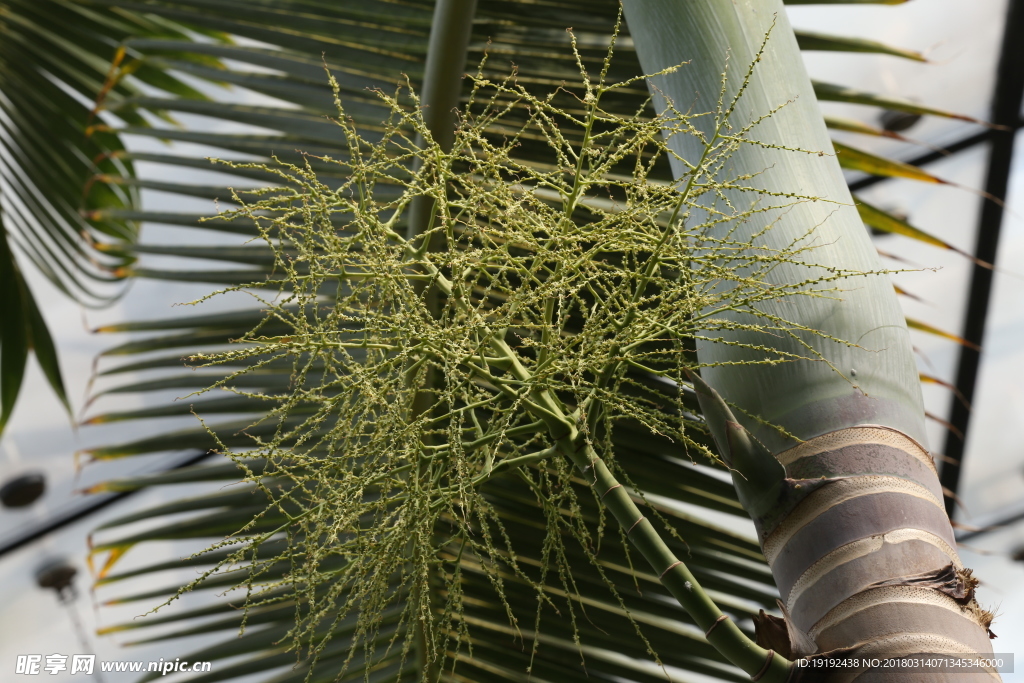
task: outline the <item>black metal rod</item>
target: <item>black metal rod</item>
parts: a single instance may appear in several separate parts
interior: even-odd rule
[[[12,552],[51,533],[87,517],[144,489],[133,490],[113,493],[96,496],[88,502],[57,514],[10,540],[0,546],[0,557]],[[216,452],[214,450],[199,453],[184,460],[173,466],[154,474],[176,470],[198,463]]]
[[[1024,0],[1010,0],[996,76],[991,122],[1008,128],[989,131],[990,149],[984,190],[999,201],[983,200],[980,215],[974,255],[983,262],[995,263],[1004,211],[1002,201],[1006,198],[1012,163],[1016,124],[1019,120],[1024,86],[1024,9]],[[952,397],[949,423],[964,436],[959,438],[951,429],[947,434],[943,451],[945,457],[939,481],[947,491],[946,508],[951,519],[954,515],[955,497],[959,486],[971,413],[967,406],[973,402],[981,356],[979,351],[961,345],[955,383],[964,401]],[[978,346],[982,344],[993,284],[993,271],[975,265],[972,274],[962,335],[964,339]]]
[[[957,542],[969,541],[986,534],[1002,530],[1014,524],[1024,520],[1024,509],[1010,513],[1004,517],[974,530],[962,531],[956,534],[956,538]]]

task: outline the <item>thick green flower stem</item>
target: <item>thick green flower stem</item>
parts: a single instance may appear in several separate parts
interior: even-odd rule
[[[705,633],[708,641],[729,661],[751,676],[751,680],[780,683],[789,680],[793,664],[779,654],[761,647],[749,639],[715,604],[702,588],[683,562],[674,555],[652,524],[640,511],[627,490],[615,477],[589,444],[572,419],[566,415],[559,401],[548,390],[531,393],[530,410],[545,423],[558,451],[572,462],[594,488],[602,502],[616,519],[666,587]],[[494,340],[490,343],[499,356],[506,360],[514,377],[524,383],[531,379],[529,370],[520,363],[515,353],[504,341]]]
[[[749,639],[728,616],[724,615],[702,588],[684,563],[675,556],[651,523],[641,512],[624,486],[618,482],[604,463],[589,446],[584,445],[583,449],[575,453],[573,459],[576,465],[590,481],[603,503],[625,530],[629,538],[659,576],[661,581],[705,633],[707,640],[732,663],[751,676],[751,680],[781,682],[788,680],[793,664],[779,654],[761,647]],[[571,432],[559,440],[563,453],[580,441],[578,434],[574,439]]]
[[[615,477],[589,444],[572,416],[568,415],[562,404],[550,391],[537,389],[526,396],[517,397],[538,420],[543,422],[559,453],[570,460],[597,492],[602,502],[626,531],[628,536],[675,598],[705,633],[708,640],[728,661],[742,669],[754,680],[769,683],[781,683],[788,680],[792,670],[792,663],[781,655],[761,647],[749,639],[712,601],[682,561],[675,556],[650,522],[643,516],[626,489]],[[519,382],[526,385],[533,384],[531,371],[523,365],[515,351],[502,339],[495,337],[488,340],[495,356],[487,359],[488,364],[506,369]],[[427,261],[422,267],[433,277],[441,293],[451,295],[452,283]],[[482,367],[476,369],[481,378],[494,383],[502,390],[514,391]],[[479,315],[462,301],[457,301],[458,308],[472,316]],[[415,253],[412,245],[407,245],[407,253],[412,257]]]

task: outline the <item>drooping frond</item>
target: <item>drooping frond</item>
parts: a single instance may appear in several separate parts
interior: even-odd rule
[[[38,305],[21,269],[28,263],[64,293],[89,306],[107,303],[120,292],[118,268],[131,260],[126,255],[110,256],[96,250],[97,244],[134,241],[138,230],[135,220],[95,211],[110,208],[129,213],[138,208],[139,196],[130,184],[111,184],[95,180],[104,176],[134,178],[134,163],[124,156],[125,146],[117,130],[122,124],[141,125],[147,120],[139,113],[126,112],[116,119],[97,112],[93,103],[109,88],[113,97],[133,97],[153,85],[176,97],[202,97],[198,92],[176,77],[152,65],[140,65],[130,78],[113,85],[106,83],[111,64],[126,58],[119,46],[132,37],[160,38],[188,46],[187,31],[172,21],[141,12],[79,2],[11,0],[0,3],[0,286],[4,319],[0,341],[0,433],[9,418],[21,386],[28,355],[33,350],[49,382],[63,403],[67,403],[56,352]]]

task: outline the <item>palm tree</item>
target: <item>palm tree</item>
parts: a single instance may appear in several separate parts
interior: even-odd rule
[[[841,344],[823,354],[829,362],[729,368],[765,344],[763,332],[736,330],[728,345],[699,343],[691,382],[660,385],[641,371],[630,376],[662,401],[703,415],[737,483],[735,490],[710,471],[688,466],[672,443],[633,423],[615,428],[614,449],[619,474],[636,496],[600,471],[614,514],[653,567],[633,570],[627,544],[559,544],[563,555],[549,565],[538,522],[541,507],[524,482],[502,477],[489,481],[484,494],[513,543],[522,571],[453,553],[463,607],[454,630],[467,650],[437,651],[398,613],[385,612],[371,637],[381,642],[408,631],[417,658],[397,648],[379,652],[365,667],[374,680],[405,680],[432,670],[433,654],[460,662],[454,676],[469,680],[516,680],[527,667],[541,680],[576,680],[589,674],[661,681],[664,674],[648,660],[732,680],[745,678],[720,663],[719,652],[750,675],[788,676],[787,658],[859,643],[865,634],[859,618],[868,617],[877,636],[892,619],[938,623],[972,651],[985,651],[985,616],[973,607],[970,581],[960,570],[946,518],[934,519],[935,472],[920,442],[922,410],[904,325],[889,286],[878,276],[834,302],[795,305],[791,298],[769,313],[838,339],[861,339],[866,330],[890,329],[867,349],[887,348],[884,357]],[[246,4],[244,16],[235,2],[151,2],[131,5],[144,16],[208,28],[209,40],[184,43],[179,36],[126,39],[132,60],[121,61],[109,84],[117,89],[147,67],[236,84],[299,107],[230,105],[194,94],[174,99],[110,89],[103,107],[129,124],[119,130],[303,163],[308,159],[292,149],[326,157],[346,150],[342,129],[319,118],[334,111],[319,54],[335,76],[347,114],[372,130],[389,111],[365,86],[394,82],[402,71],[421,86],[430,132],[443,149],[467,63],[478,64],[489,36],[491,60],[506,51],[515,54],[522,80],[542,91],[578,74],[563,28],[573,25],[578,52],[589,71],[599,71],[616,3],[545,2],[527,14],[517,2],[366,3],[340,8],[313,1]],[[724,10],[709,3],[630,2],[624,7],[637,52],[623,40],[617,47],[613,70],[624,77],[657,72],[695,56],[693,67],[659,77],[656,92],[678,103],[692,100],[694,92],[716,92],[727,45],[736,64],[752,63],[777,8]],[[303,617],[303,606],[325,604],[314,586],[310,594],[265,600],[242,616],[226,603],[163,618],[157,623],[182,622],[182,628],[160,637],[235,630],[245,620],[259,630],[190,656],[195,661],[247,653],[248,659],[217,671],[217,680],[294,663],[288,640],[299,606],[300,643],[317,650],[316,678],[333,679],[364,624],[344,619],[324,627]],[[787,244],[810,225],[820,225],[857,246],[825,263],[849,272],[878,270],[832,157],[807,158],[813,165],[769,170],[765,147],[741,148],[730,160],[735,174],[761,173],[767,190],[834,199],[840,206],[799,202],[773,236]],[[791,31],[780,18],[764,60],[748,84],[741,121],[799,94],[795,104],[758,125],[759,141],[809,150],[829,149]],[[241,419],[206,429],[176,432],[91,451],[99,459],[181,449],[242,448],[276,432],[273,423],[247,428],[267,406],[252,393],[273,394],[289,384],[290,365],[267,364],[260,372],[241,375],[251,394],[195,401],[199,415],[234,414]],[[287,336],[294,327],[251,308],[235,314],[125,323],[108,331],[163,331],[111,350],[110,356],[164,351],[105,371],[109,376],[176,366],[193,349],[241,338],[257,324],[263,337]],[[183,512],[200,513],[194,518],[107,540],[96,548],[116,557],[135,544],[159,538],[223,538],[264,510],[249,488],[180,501],[122,518],[107,527]],[[123,259],[153,253],[247,265],[243,270],[155,271],[126,265],[118,274],[233,285],[272,278],[275,258],[267,246],[203,247],[179,244],[102,246],[102,251]],[[849,528],[828,518],[828,509],[864,505],[862,519],[910,501],[930,533],[901,535],[902,528]],[[124,203],[92,210],[91,220],[158,222],[259,236],[255,222],[200,222],[201,215],[153,214]],[[767,571],[759,544],[667,505],[655,505],[639,493],[757,518],[775,575]],[[191,113],[269,128],[278,134],[234,134],[148,125],[140,111]],[[125,490],[164,484],[238,479],[236,465],[226,463],[106,484],[106,488]],[[194,197],[230,199],[226,188],[165,183],[108,173],[102,187],[150,187]],[[585,493],[588,480],[569,478],[574,519],[593,531],[604,525],[601,507]],[[118,387],[123,391],[207,386],[217,375],[189,373]],[[818,84],[817,95],[942,115],[919,106]],[[852,150],[839,158],[846,166],[909,176],[914,170]],[[272,538],[260,581],[294,580],[293,565],[275,556],[286,548]],[[190,157],[115,150],[105,158],[198,167],[203,162]],[[94,422],[188,414],[188,403],[94,416]],[[882,603],[849,615],[826,602],[862,593],[861,599],[896,596],[897,615]],[[799,40],[816,48],[899,51],[873,44],[805,34]],[[286,509],[263,514],[246,533],[268,533],[288,523]],[[860,215],[882,229],[910,231],[910,226],[864,205]],[[756,611],[774,605],[776,583],[791,615],[784,627]],[[245,583],[245,571],[207,577],[196,588],[209,589]],[[182,565],[172,562],[100,579],[101,585]],[[677,51],[673,35],[705,36],[692,55]],[[637,503],[655,508],[665,529],[640,524]],[[887,464],[867,469],[841,457],[861,450]],[[662,162],[651,177],[669,182],[686,171]],[[815,590],[840,576],[847,594],[818,596]],[[330,186],[338,168],[314,158],[310,164]],[[273,182],[265,169],[236,168],[239,178]],[[774,348],[781,356],[821,337],[796,338]],[[188,561],[206,567],[231,556],[226,549]],[[742,415],[760,417],[803,441],[798,443]],[[312,670],[307,662],[277,678],[301,680]],[[758,621],[758,645],[738,625],[748,618]],[[273,48],[229,43],[226,34],[260,40]],[[430,206],[412,208],[412,229],[429,218]],[[620,106],[638,108],[647,95],[638,88]],[[878,548],[856,547],[857,540],[884,534]],[[267,68],[272,72],[225,67],[220,59]],[[755,232],[773,218],[766,214],[746,224]],[[365,675],[358,660],[345,675],[354,680]],[[885,556],[886,575],[865,558]],[[776,283],[793,282],[793,273],[778,269]],[[566,663],[567,656],[587,660],[587,669]],[[827,539],[815,547],[799,534]],[[524,144],[523,160],[541,152]],[[400,576],[382,589],[401,590]],[[439,589],[445,576],[427,578]],[[505,597],[495,600],[496,579]]]

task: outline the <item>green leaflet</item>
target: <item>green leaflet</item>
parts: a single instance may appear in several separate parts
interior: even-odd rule
[[[194,567],[209,566],[229,557],[235,551],[229,547],[223,549],[206,552],[194,556],[148,565],[135,569],[107,575],[97,579],[95,586],[100,586],[118,582],[130,578],[177,569],[183,566]],[[214,604],[183,613],[179,612],[152,618],[153,622],[172,622],[209,614],[214,614],[233,609],[229,604]],[[264,542],[260,548],[265,555],[275,556],[287,550],[287,543],[285,539]],[[125,630],[145,627],[150,621],[141,622],[134,620],[127,623],[111,627],[114,630]]]
[[[243,487],[239,490],[220,492],[171,502],[149,508],[145,510],[123,515],[96,527],[96,531],[118,527],[137,521],[172,514],[219,508],[237,508],[254,505],[260,505],[265,503],[263,493],[252,487]]]
[[[108,390],[95,393],[96,398],[113,393],[129,393],[155,391],[170,389],[190,389],[198,391],[207,388],[224,377],[222,373],[215,374],[207,373],[192,372],[186,374],[171,376],[166,376],[156,379],[134,383],[119,385]],[[257,372],[243,375],[230,381],[233,387],[248,389],[263,389],[271,392],[285,390],[290,386],[291,382],[287,376],[280,373],[268,372],[262,374]]]
[[[953,334],[940,329],[934,326],[915,319],[907,318],[906,320],[907,326],[911,329],[920,331],[947,339],[977,351],[982,349],[976,344]]]
[[[129,321],[97,327],[94,331],[102,333],[178,330],[191,328],[204,329],[251,329],[265,317],[265,312],[260,309],[244,309],[215,314],[201,314],[190,316]],[[246,247],[239,247],[233,249],[252,251],[260,248]],[[196,256],[190,251],[180,255]],[[194,247],[189,249],[203,250],[208,248]]]
[[[112,412],[91,416],[83,421],[83,425],[103,424],[131,420],[190,415],[211,415],[229,413],[264,413],[270,406],[266,400],[245,396],[228,396],[224,398],[179,400],[169,404],[134,410]]]
[[[896,133],[872,126],[857,120],[825,115],[825,122],[829,129],[834,130],[839,130],[867,135],[883,137],[888,137],[901,140],[907,139]]]
[[[859,90],[839,85],[814,81],[814,93],[820,101],[834,101],[868,105],[915,114],[937,116],[979,123],[976,119],[950,111],[924,106],[911,101]]]
[[[224,463],[216,465],[197,465],[155,474],[111,480],[94,486],[85,492],[90,493],[96,493],[126,491],[132,491],[147,487],[204,482],[240,481],[244,475],[234,463]],[[246,465],[253,471],[257,473],[261,472],[265,464],[258,461],[254,461]]]
[[[107,460],[153,453],[170,450],[215,450],[221,445],[231,448],[242,448],[253,445],[256,438],[273,435],[278,428],[275,424],[265,422],[253,427],[250,421],[239,421],[231,423],[216,424],[218,438],[214,438],[205,428],[191,428],[144,438],[121,444],[87,449],[82,452],[97,460]],[[302,422],[302,417],[296,417],[288,422],[292,426]]]
[[[982,267],[991,268],[991,264],[981,261],[970,254],[912,225],[903,219],[869,204],[859,197],[855,197],[858,210],[866,225],[878,230],[894,234],[899,234],[934,246],[953,251],[971,260]]]
[[[874,41],[869,40],[824,34],[799,30],[794,30],[800,50],[816,50],[871,53],[886,54],[922,62],[927,61],[919,52],[898,48]]]
[[[944,184],[948,182],[912,165],[878,156],[833,140],[833,145],[837,154],[839,163],[844,169],[859,171],[874,175],[910,179],[925,182]]]
[[[0,300],[3,304],[5,321],[0,331],[0,432],[6,424],[11,414],[22,383],[30,345],[28,338],[31,322],[26,309],[29,295],[25,289],[12,254],[7,244],[7,236],[5,231],[0,236]]]
[[[48,382],[60,401],[70,413],[70,408],[64,387],[55,347],[46,325],[31,293],[24,282],[13,254],[9,248],[6,233],[0,215],[0,307],[3,311],[4,320],[0,330],[0,433],[1,435],[13,411],[20,390],[29,353],[33,350]]]
[[[287,525],[287,517],[281,513],[271,513],[264,516],[257,522],[248,527],[245,526],[257,515],[265,510],[265,504],[260,504],[223,510],[197,516],[183,522],[169,523],[159,527],[120,538],[116,541],[95,544],[91,550],[91,554],[124,549],[146,541],[163,540],[208,539],[210,543],[239,532],[243,527],[255,534],[266,533]]]

